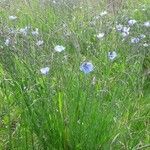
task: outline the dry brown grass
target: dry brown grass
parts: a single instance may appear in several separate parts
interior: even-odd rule
[[[107,7],[110,12],[115,14],[116,13],[121,9],[123,4],[123,0],[107,0],[107,3],[108,7]]]

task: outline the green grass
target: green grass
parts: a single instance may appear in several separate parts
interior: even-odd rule
[[[50,3],[40,4],[38,0],[30,1],[20,1],[16,0],[13,2],[0,1],[0,95],[0,149],[11,149],[26,150],[30,149],[45,150],[98,150],[127,150],[148,149],[150,145],[149,126],[150,113],[149,111],[150,89],[149,70],[150,68],[149,47],[142,46],[145,42],[149,44],[149,28],[144,27],[143,23],[149,20],[149,10],[150,4],[148,0],[139,0],[134,2],[129,0],[125,1],[120,9],[115,8],[116,12],[108,12],[106,16],[96,19],[94,18],[107,9],[107,5],[106,1],[99,2],[99,5],[91,5],[90,1],[83,1],[82,6],[79,2],[74,9],[69,2],[61,4],[57,4]],[[126,26],[129,19],[134,19],[138,21],[130,30],[130,35],[123,41],[122,36],[114,29],[117,22]],[[83,61],[91,61],[94,66],[94,71],[89,74],[85,74],[78,69]],[[18,31],[26,26],[30,26],[29,32],[26,37],[18,32],[14,34],[10,34],[7,29],[12,28]],[[139,36],[141,33],[147,37],[136,44],[131,44],[131,38]],[[108,59],[108,52],[116,50],[118,56],[113,62]],[[63,45],[66,49],[61,54],[54,51],[55,45]],[[40,69],[47,66],[51,68],[47,75],[41,75]],[[39,34],[36,38],[31,33],[35,28],[39,28]],[[104,39],[97,39],[96,35],[101,32],[105,32]],[[7,38],[11,38],[11,44],[6,47],[5,42]],[[43,40],[44,44],[40,46],[35,45],[38,40]],[[12,15],[17,16],[17,19],[13,21],[7,18]]]

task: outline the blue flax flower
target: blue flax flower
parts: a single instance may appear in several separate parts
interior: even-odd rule
[[[92,63],[90,62],[83,62],[80,67],[80,70],[86,74],[87,74],[93,71],[94,69],[94,67]]]

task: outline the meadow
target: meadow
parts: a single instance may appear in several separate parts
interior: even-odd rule
[[[101,150],[146,150],[150,149],[150,58],[150,0],[118,0],[113,1],[109,0],[55,0],[0,0],[0,150]]]

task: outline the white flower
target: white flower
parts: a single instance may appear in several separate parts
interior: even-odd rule
[[[143,44],[144,47],[148,47],[150,45],[146,43]]]
[[[134,20],[129,20],[128,23],[131,27],[132,26],[138,21]]]
[[[17,30],[13,29],[14,28],[9,28],[8,31],[10,34],[14,34],[17,33]]]
[[[40,46],[45,42],[42,40],[38,40],[40,41],[37,41],[36,45],[39,46]]]
[[[123,37],[127,37],[129,34],[130,27],[126,27],[120,24],[116,25],[116,30],[120,32],[121,32],[121,33]]]
[[[122,30],[122,36],[125,37],[129,35],[129,33],[130,27],[126,28],[128,27],[123,27]]]
[[[45,75],[48,74],[49,70],[50,70],[49,67],[44,67],[46,68],[42,68],[40,69],[41,73]]]
[[[147,35],[141,34],[140,37],[140,39],[144,39],[146,36]]]
[[[137,43],[141,40],[139,38],[131,38],[131,43]]]
[[[117,53],[114,51],[110,52],[108,52],[108,56],[110,60],[114,60],[117,56]]]
[[[105,33],[99,33],[97,36],[98,39],[100,39],[104,37]]]
[[[123,32],[121,33],[123,37],[126,37],[130,34],[128,33]]]
[[[116,30],[118,31],[122,31],[123,27],[123,25],[119,24],[117,25],[116,26]]]
[[[53,0],[53,3],[56,4],[56,2],[57,1]]]
[[[100,16],[99,17],[98,15],[93,18],[96,20],[98,20]]]
[[[31,34],[35,36],[39,35],[38,28],[36,28],[35,31],[30,32],[33,33]]]
[[[144,26],[146,27],[150,27],[150,21],[146,21],[148,22],[144,22]]]
[[[25,36],[27,35],[28,31],[28,27],[27,26],[24,28],[22,28],[18,31]]]
[[[15,16],[9,16],[9,20],[16,20],[18,18]]]
[[[104,11],[100,13],[100,16],[104,16],[108,14],[107,11]]]
[[[8,46],[9,46],[10,42],[10,38],[9,38],[5,40],[5,45]]]
[[[122,32],[129,33],[130,27],[123,27],[122,30]]]
[[[57,52],[61,52],[65,50],[65,47],[61,46],[63,45],[58,45],[56,46],[55,46],[54,50]]]

